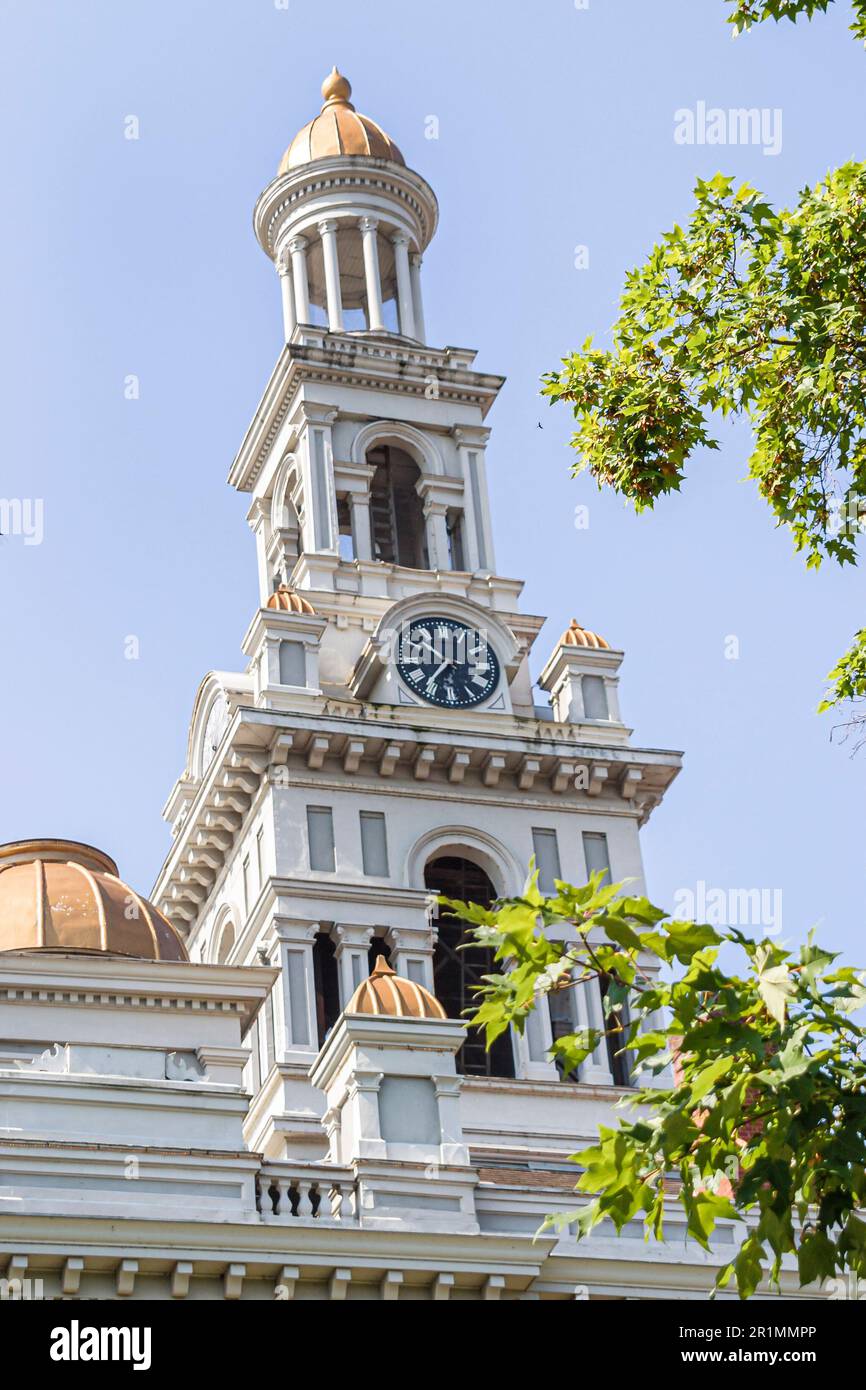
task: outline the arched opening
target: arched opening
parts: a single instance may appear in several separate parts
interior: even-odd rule
[[[476,1003],[475,988],[483,983],[483,976],[495,970],[492,950],[475,944],[465,945],[472,940],[467,924],[442,909],[438,919],[438,939],[434,956],[434,991],[449,1018],[460,1018]],[[489,907],[497,896],[489,877],[480,866],[465,858],[449,855],[433,858],[425,867],[425,885],[430,892]],[[462,1074],[511,1078],[515,1075],[513,1050],[509,1031],[499,1036],[488,1052],[482,1030],[470,1029],[457,1057],[457,1067]]]
[[[380,443],[367,451],[366,462],[376,469],[370,484],[370,521],[374,559],[412,568],[429,569],[429,561],[423,505],[416,487],[420,474],[416,461],[400,447]]]
[[[226,963],[232,948],[235,942],[235,930],[232,922],[228,921],[223,926],[219,936],[216,954],[216,963],[221,964]]]
[[[338,968],[336,956],[336,944],[329,933],[320,932],[315,935],[313,950],[314,982],[318,1045],[320,1048],[341,1012]]]

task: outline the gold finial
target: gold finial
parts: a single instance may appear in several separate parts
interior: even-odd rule
[[[385,955],[381,954],[376,959],[373,969],[370,973],[370,977],[392,976],[397,975],[395,971],[390,965]]]
[[[350,100],[352,89],[348,80],[334,67],[324,82],[321,91],[326,105],[338,104],[351,106]]]

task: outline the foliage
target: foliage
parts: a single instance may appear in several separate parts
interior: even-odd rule
[[[578,455],[575,472],[588,467],[600,484],[610,484],[641,509],[652,507],[658,495],[680,488],[685,465],[697,448],[718,448],[706,425],[711,412],[748,418],[756,438],[748,469],[779,522],[787,526],[812,567],[828,556],[840,563],[854,563],[866,469],[864,438],[864,287],[866,283],[866,165],[851,162],[803,192],[797,207],[777,214],[755,189],[719,175],[696,185],[696,209],[686,230],[676,225],[628,277],[611,351],[593,349],[591,338],[543,380],[550,400],[570,402],[579,426],[571,441]],[[827,12],[834,0],[725,0],[735,35],[767,20],[796,20]],[[830,675],[823,711],[866,691],[866,653],[861,632]],[[852,32],[866,44],[866,0],[853,0]]]
[[[755,440],[747,468],[780,525],[786,526],[811,567],[828,557],[840,564],[856,563],[862,499],[866,496],[866,164],[849,163],[802,193],[793,209],[776,212],[755,188],[721,175],[696,184],[696,206],[688,225],[667,232],[645,262],[628,275],[610,350],[595,349],[591,339],[545,379],[544,393],[554,402],[569,402],[577,420],[575,473],[588,468],[600,485],[609,484],[643,510],[682,485],[685,465],[697,448],[718,449],[707,422],[712,413],[749,419]],[[842,678],[835,672],[827,703],[841,701],[849,684],[866,684],[866,652],[858,641],[844,658]]]
[[[735,33],[748,29],[753,24],[769,19],[777,20],[788,19],[794,22],[801,16],[811,19],[816,13],[826,13],[833,0],[726,0],[730,7],[729,22],[733,25]],[[852,0],[855,17],[851,27],[853,33],[866,42],[866,0]]]
[[[862,978],[811,941],[795,956],[771,940],[753,941],[738,930],[669,919],[666,913],[595,874],[584,888],[557,881],[553,896],[542,895],[533,871],[520,898],[501,900],[491,907],[439,900],[471,925],[477,941],[494,949],[498,971],[485,977],[472,1023],[485,1028],[488,1045],[511,1024],[522,1032],[529,1014],[547,994],[607,980],[604,1030],[583,1029],[556,1041],[551,1052],[568,1074],[612,1036],[617,1050],[627,1052],[636,1084],[655,1077],[655,1083],[625,1094],[629,1117],[601,1130],[598,1143],[573,1157],[584,1168],[576,1188],[590,1199],[578,1209],[547,1218],[553,1228],[574,1224],[580,1239],[606,1218],[618,1231],[642,1213],[647,1239],[663,1239],[665,1216],[677,1201],[687,1213],[689,1235],[706,1249],[719,1219],[741,1222],[738,1252],[717,1278],[719,1287],[734,1279],[741,1298],[751,1295],[765,1274],[777,1284],[784,1255],[795,1256],[801,1285],[848,1271],[866,1277],[866,1066],[862,1049],[866,1032],[850,1016],[866,999]],[[737,953],[742,974],[729,973],[719,958]],[[678,1061],[675,1085],[666,1082],[673,1050]]]
[[[821,711],[827,710],[842,699],[858,700],[866,697],[866,629],[862,629],[856,634],[853,646],[839,661],[828,677],[831,683],[830,689],[819,707]]]

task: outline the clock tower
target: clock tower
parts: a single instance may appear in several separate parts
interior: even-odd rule
[[[619,706],[620,651],[576,622],[537,658],[535,647],[545,619],[520,611],[521,581],[498,573],[487,486],[488,418],[504,380],[477,367],[473,351],[426,342],[422,264],[438,225],[437,197],[380,126],[354,109],[349,82],[334,70],[324,83],[321,112],[296,136],[254,210],[255,237],[275,268],[281,293],[283,346],[228,477],[247,497],[259,571],[241,672],[208,674],[195,698],[185,769],[166,803],[174,840],[153,892],[156,904],[183,933],[193,961],[276,966],[280,977],[254,1027],[246,1084],[253,1097],[246,1128],[247,1144],[270,1158],[315,1161],[325,1153],[324,1094],[309,1081],[310,1069],[342,1010],[382,955],[397,974],[436,996],[450,1019],[459,1018],[489,962],[482,948],[465,946],[462,923],[436,914],[431,893],[481,901],[518,893],[534,854],[544,888],[560,876],[580,882],[596,869],[644,886],[638,832],[679,770],[679,754],[633,746]],[[553,1036],[602,1019],[602,998],[595,983],[536,1011],[524,1037],[501,1037],[489,1054],[471,1030],[457,1056],[464,1130],[474,1150],[509,1154],[519,1144],[570,1151],[575,1099],[611,1099],[629,1079],[625,1062],[600,1048],[575,1077],[561,1078],[547,1054]],[[533,669],[548,701],[534,703]]]

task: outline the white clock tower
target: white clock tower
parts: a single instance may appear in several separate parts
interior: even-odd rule
[[[487,484],[488,416],[504,380],[476,369],[474,352],[426,343],[421,263],[438,225],[436,195],[377,124],[354,110],[349,83],[335,69],[323,85],[323,110],[296,137],[255,208],[255,236],[276,267],[282,296],[284,346],[230,472],[230,484],[248,495],[259,570],[241,673],[210,673],[200,687],[191,722],[187,766],[167,801],[174,842],[156,885],[153,899],[185,936],[191,959],[218,964],[269,964],[280,976],[254,1028],[247,1084],[254,1097],[245,1129],[247,1144],[270,1160],[319,1161],[325,1153],[326,1086],[313,1086],[309,1071],[348,1001],[383,954],[398,976],[435,994],[448,1018],[459,1018],[488,963],[481,949],[461,950],[463,928],[430,910],[430,892],[477,900],[518,893],[534,854],[545,886],[560,875],[579,882],[596,868],[643,883],[638,831],[680,768],[679,754],[633,747],[618,706],[621,653],[575,622],[537,664],[549,703],[535,706],[530,662],[544,619],[519,611],[522,583],[497,572]],[[489,1054],[471,1032],[456,1057],[467,1153],[507,1156],[529,1147],[570,1152],[575,1098],[596,1102],[629,1081],[622,1060],[600,1049],[575,1078],[562,1079],[546,1055],[553,1035],[601,1018],[602,998],[595,985],[570,993],[568,1018],[539,1009],[525,1038],[503,1037]]]

